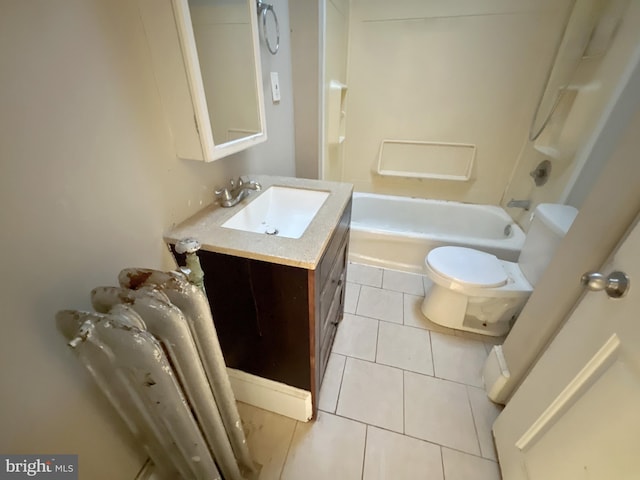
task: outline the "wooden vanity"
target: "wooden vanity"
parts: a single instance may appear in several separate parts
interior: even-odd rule
[[[196,238],[204,245],[198,254],[205,274],[205,286],[227,366],[251,374],[311,392],[314,417],[317,410],[318,394],[338,325],[343,316],[351,211],[351,185],[338,183],[276,177],[256,177],[261,184],[283,185],[293,183],[302,187],[330,190],[331,194],[300,239],[281,238],[208,226],[220,235],[208,237],[196,231],[208,229],[204,218],[214,213],[223,217],[216,222],[219,226],[237,209],[216,207],[208,214],[198,214],[174,229],[165,237],[170,245],[189,235]],[[242,251],[230,251],[233,237],[239,237],[235,249],[248,242]],[[179,264],[183,264],[182,258],[176,255]],[[264,251],[278,252],[275,256]]]

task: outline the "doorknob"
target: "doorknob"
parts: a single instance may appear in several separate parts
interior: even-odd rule
[[[587,287],[590,291],[600,291],[604,290],[610,298],[619,298],[625,295],[629,287],[629,277],[623,272],[619,271],[615,271],[607,276],[597,272],[588,272],[582,275],[581,279],[581,283]]]

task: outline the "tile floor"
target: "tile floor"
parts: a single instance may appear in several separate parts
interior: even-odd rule
[[[481,388],[481,367],[494,339],[452,330],[430,323],[418,310],[424,291],[423,276],[351,263],[348,268],[344,319],[339,327],[320,393],[318,418],[315,422],[303,423],[243,404],[239,406],[249,445],[256,460],[263,465],[260,479],[310,480],[357,479],[499,480],[500,476],[491,434],[491,426],[500,409],[490,402]]]

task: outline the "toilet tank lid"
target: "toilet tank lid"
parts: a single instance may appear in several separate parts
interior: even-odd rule
[[[557,235],[564,236],[568,231],[579,211],[574,206],[567,205],[543,203],[538,205],[536,209],[535,214],[541,221]]]

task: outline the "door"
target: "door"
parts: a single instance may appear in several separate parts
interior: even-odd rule
[[[494,432],[504,480],[623,480],[640,479],[640,227],[637,217],[634,224],[600,271],[605,276],[616,270],[625,272],[630,280],[626,295],[617,299],[610,298],[604,291],[586,291],[564,325],[494,424]]]

